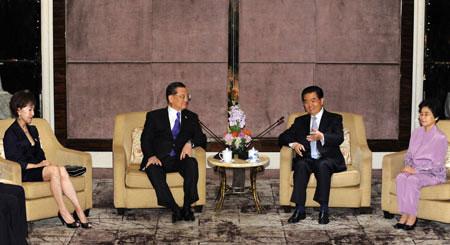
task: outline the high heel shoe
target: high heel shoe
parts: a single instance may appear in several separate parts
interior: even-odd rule
[[[411,225],[405,224],[403,229],[406,230],[414,230],[415,227],[417,223],[418,220],[417,217],[414,223],[414,224]]]
[[[83,223],[79,218],[75,210],[73,213],[73,216],[75,219],[76,220],[80,223],[81,227],[85,229],[89,229],[92,228],[92,223],[90,222]]]
[[[69,228],[78,228],[79,226],[78,222],[75,219],[75,221],[71,223],[67,223],[63,218],[59,212],[58,213],[58,217],[62,223],[64,225],[68,227]]]
[[[404,229],[405,225],[405,224],[400,223],[396,223],[393,227],[396,229]]]

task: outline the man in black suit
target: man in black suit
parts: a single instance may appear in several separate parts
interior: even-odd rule
[[[342,116],[327,111],[323,109],[324,102],[322,88],[315,86],[306,87],[302,92],[302,97],[304,108],[307,114],[296,118],[292,126],[279,136],[279,146],[288,146],[295,150],[296,154],[293,160],[294,180],[294,186],[291,201],[297,204],[293,214],[288,220],[289,223],[296,223],[306,218],[305,208],[306,194],[306,189],[311,173],[314,173],[317,183],[314,200],[320,204],[318,224],[325,224],[329,223],[328,206],[331,178],[332,174],[346,170],[345,161],[339,147],[343,140],[343,133]]]
[[[141,138],[141,146],[143,153],[143,159],[141,165],[141,170],[145,171],[150,181],[156,192],[159,205],[164,206],[172,210],[172,223],[183,219],[187,221],[194,221],[195,217],[191,209],[191,204],[195,202],[199,199],[197,190],[198,172],[198,168],[196,159],[192,157],[192,148],[199,146],[205,148],[206,144],[206,137],[202,131],[197,114],[186,109],[190,100],[190,95],[185,85],[180,82],[172,82],[166,89],[166,98],[168,103],[168,107],[152,111],[147,113],[144,129]],[[183,187],[184,193],[184,201],[183,208],[180,208],[175,201],[166,181],[166,173],[179,172],[184,179]]]

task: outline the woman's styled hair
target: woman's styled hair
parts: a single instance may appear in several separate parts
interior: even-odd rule
[[[18,115],[17,110],[25,107],[28,105],[35,105],[35,98],[33,94],[29,91],[27,90],[23,90],[15,93],[12,97],[9,104],[12,115],[17,119]]]
[[[439,103],[436,99],[424,99],[419,105],[419,114],[423,107],[425,107],[429,108],[433,115],[436,119],[436,122],[439,121],[439,116],[441,112],[441,107]]]

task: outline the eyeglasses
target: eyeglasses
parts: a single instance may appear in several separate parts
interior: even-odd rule
[[[186,102],[191,101],[192,99],[192,98],[191,94],[186,94],[188,95],[183,94],[179,95],[181,94],[174,94],[174,96],[176,96],[185,101]]]

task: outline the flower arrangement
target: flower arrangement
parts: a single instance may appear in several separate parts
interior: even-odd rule
[[[239,105],[231,106],[228,112],[229,116],[228,121],[228,127],[227,132],[224,137],[225,144],[229,146],[234,153],[238,153],[239,157],[247,157],[243,155],[247,152],[247,145],[252,141],[251,134],[251,130],[245,129],[246,119],[245,113],[239,108]]]

